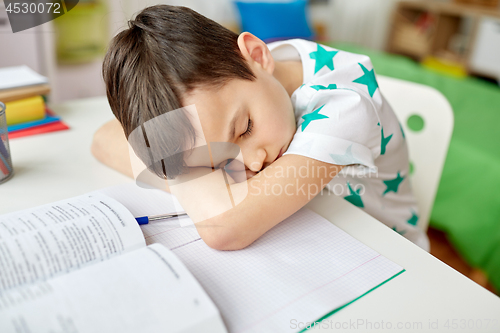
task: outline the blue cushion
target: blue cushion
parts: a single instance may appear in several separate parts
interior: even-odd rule
[[[266,42],[283,39],[297,38],[312,39],[313,33],[308,22],[307,15],[307,0],[294,0],[287,2],[256,2],[234,1],[240,13],[242,31],[248,31],[256,36]]]

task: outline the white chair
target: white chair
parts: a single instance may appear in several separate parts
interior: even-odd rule
[[[425,231],[428,227],[431,212],[448,149],[453,129],[454,119],[452,109],[447,99],[438,91],[431,87],[398,79],[377,75],[377,81],[382,92],[396,114],[403,128],[409,149],[409,156],[412,169],[410,176],[411,184],[418,203],[419,213],[418,225]],[[423,119],[423,127],[419,130],[421,124]]]

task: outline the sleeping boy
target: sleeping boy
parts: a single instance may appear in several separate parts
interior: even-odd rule
[[[137,176],[131,172],[128,145],[152,172],[167,181],[166,189],[174,193],[194,221],[199,234],[208,246],[221,250],[241,249],[249,245],[274,226],[301,208],[325,188],[355,205],[427,251],[429,247],[428,237],[419,227],[417,205],[410,186],[408,152],[403,131],[393,111],[381,93],[370,59],[366,56],[342,51],[310,41],[294,39],[267,44],[248,32],[236,34],[189,8],[163,5],[144,8],[128,26],[113,38],[103,63],[103,75],[110,107],[117,119],[106,124],[96,132],[92,146],[93,155],[104,163],[130,176]],[[225,206],[218,200],[229,192],[232,197],[230,207]],[[153,146],[160,147],[160,153],[148,150]]]

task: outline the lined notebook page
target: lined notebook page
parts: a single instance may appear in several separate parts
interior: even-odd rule
[[[310,210],[302,209],[294,215],[277,225],[248,247],[237,251],[219,251],[209,248],[199,236],[193,225],[180,226],[180,218],[141,227],[148,244],[161,243],[172,250],[184,263],[216,304],[224,320],[229,332],[293,332],[299,329],[291,329],[291,321],[302,322],[311,322],[354,300],[402,271],[404,269],[358,241],[340,229]],[[132,185],[109,188],[101,191],[121,202],[136,216],[160,214],[174,211],[178,205],[170,194],[157,190],[145,190]],[[184,225],[189,218],[185,218]]]

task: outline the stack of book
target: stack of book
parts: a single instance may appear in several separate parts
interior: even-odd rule
[[[67,129],[70,128],[61,121],[60,117],[56,116],[46,105],[46,96],[50,91],[50,87],[47,78],[37,73],[26,66],[16,66],[10,67],[0,68],[0,101],[6,105],[6,116],[9,134],[9,139],[31,135]]]

